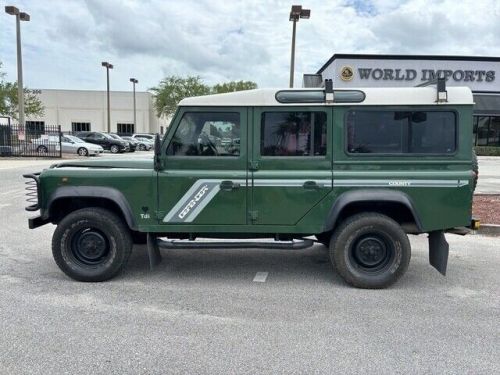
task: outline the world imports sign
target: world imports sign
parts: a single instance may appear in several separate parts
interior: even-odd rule
[[[358,77],[362,80],[372,79],[376,81],[380,80],[391,81],[413,81],[417,80],[422,81],[426,81],[433,80],[439,77],[443,77],[447,80],[451,79],[456,82],[493,82],[495,79],[495,71],[491,70],[465,70],[459,69],[455,70],[445,69],[441,70],[429,69],[422,69],[418,70],[414,69],[372,68],[358,68]],[[352,72],[352,68],[345,66],[341,68],[341,78],[345,81],[344,77],[349,77],[349,72]]]

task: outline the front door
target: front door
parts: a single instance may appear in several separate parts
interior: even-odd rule
[[[258,225],[295,225],[323,198],[332,190],[331,128],[326,125],[332,123],[331,110],[320,107],[269,107],[253,109],[253,144],[250,165],[252,182],[251,213],[252,223]]]
[[[240,142],[247,139],[247,110],[223,107],[211,108],[182,108],[176,117],[164,143],[162,151],[165,156],[162,169],[158,174],[158,196],[160,216],[160,223],[168,225],[232,225],[247,224],[247,164],[248,160],[247,149],[247,142]]]

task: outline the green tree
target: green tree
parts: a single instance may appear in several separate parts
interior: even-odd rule
[[[224,83],[214,85],[211,91],[215,94],[231,92],[247,90],[256,89],[258,85],[254,82],[250,81],[245,81],[239,80],[241,81],[232,81]]]
[[[199,76],[189,76],[186,78],[175,76],[169,76],[160,81],[159,85],[150,89],[153,93],[154,97],[154,101],[153,103],[158,116],[170,116],[174,113],[179,102],[186,97],[206,95],[210,93],[210,87],[205,84]]]
[[[12,117],[17,120],[19,118],[18,105],[18,87],[17,82],[9,82],[5,81],[5,73],[0,71],[0,115]],[[44,112],[44,107],[38,96],[28,89],[24,89],[25,116],[43,116]],[[0,61],[0,70],[2,65]]]

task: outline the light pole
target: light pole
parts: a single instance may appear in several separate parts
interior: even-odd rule
[[[109,133],[111,132],[110,117],[110,93],[109,74],[109,69],[113,69],[113,65],[108,62],[102,62],[102,66],[106,68],[107,78],[107,132]]]
[[[29,14],[19,11],[19,9],[14,6],[5,6],[5,13],[16,16],[16,28],[17,50],[17,63],[18,85],[18,100],[19,120],[19,124],[23,127],[25,124],[24,101],[23,79],[22,68],[21,40],[20,21],[29,21],[30,19]]]
[[[134,78],[130,78],[130,82],[134,83],[133,84],[133,112],[134,122],[133,120],[134,128],[134,133],[137,132],[136,125],[136,93],[135,86],[138,82],[138,80]]]
[[[300,18],[309,19],[310,17],[310,9],[303,9],[301,5],[292,5],[289,20],[293,22],[292,42],[291,53],[290,79],[290,88],[292,88],[294,83],[294,75],[295,53],[295,46],[296,28],[296,24]]]

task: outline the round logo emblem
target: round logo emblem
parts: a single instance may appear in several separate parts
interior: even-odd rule
[[[352,68],[348,66],[344,66],[341,68],[340,75],[341,79],[344,81],[350,81],[353,79],[354,75],[353,68]]]

